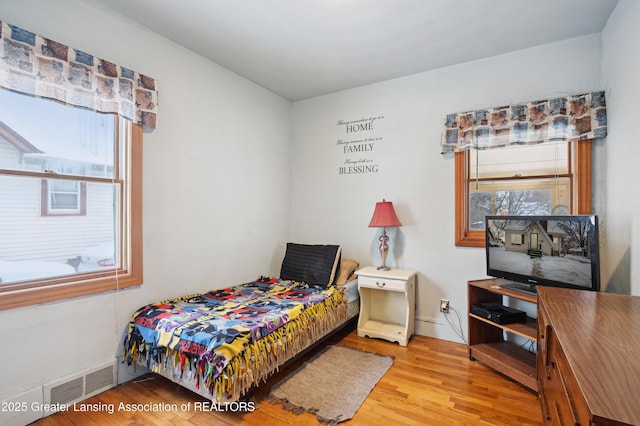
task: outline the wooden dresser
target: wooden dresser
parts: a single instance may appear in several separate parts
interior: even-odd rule
[[[538,286],[538,305],[537,374],[541,405],[546,423],[556,425],[640,425],[640,297]]]

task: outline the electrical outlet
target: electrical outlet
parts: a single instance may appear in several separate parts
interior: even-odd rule
[[[440,299],[440,312],[445,313],[449,313],[449,300],[445,299]]]

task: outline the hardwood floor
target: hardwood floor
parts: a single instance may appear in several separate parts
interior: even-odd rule
[[[406,425],[542,425],[542,418],[537,395],[506,378],[468,359],[468,353],[465,345],[414,335],[407,347],[377,339],[359,338],[352,328],[330,338],[325,344],[338,343],[368,351],[395,356],[393,366],[379,382],[353,418],[343,425],[397,424]],[[270,388],[317,351],[313,351],[304,355],[274,376],[247,399],[255,409],[243,413],[226,411],[209,411],[202,405],[196,410],[194,405],[205,400],[159,376],[147,375],[134,381],[123,384],[83,402],[85,408],[92,404],[97,412],[70,411],[57,413],[36,422],[35,426],[64,425],[211,425],[319,425],[315,416],[309,413],[296,415],[280,406],[266,401]],[[188,404],[191,409],[174,411],[162,409],[157,412],[137,412],[117,409],[120,402],[134,404]],[[112,415],[104,408],[113,403],[115,409]]]

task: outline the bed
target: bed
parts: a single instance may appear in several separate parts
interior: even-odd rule
[[[359,311],[357,281],[353,279],[358,263],[350,259],[341,259],[341,246],[325,245],[309,245],[288,243],[279,277],[262,276],[253,281],[204,293],[187,295],[143,306],[132,315],[123,347],[123,361],[144,367],[173,381],[216,403],[237,401],[263,382],[289,360],[341,327],[357,316]]]

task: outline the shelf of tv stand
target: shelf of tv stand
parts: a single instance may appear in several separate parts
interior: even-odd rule
[[[499,327],[508,332],[516,334],[522,337],[536,341],[537,337],[537,319],[527,317],[526,323],[498,324],[485,318],[479,316],[469,312],[469,316],[476,319],[487,323],[495,327]]]
[[[517,345],[510,342],[503,341],[496,343],[487,343],[472,345],[469,348],[470,359],[476,360],[487,366],[512,379],[537,393],[536,364],[535,354],[521,348]]]
[[[493,279],[468,281],[468,298],[469,308],[468,319],[469,341],[469,358],[475,360],[495,370],[520,383],[533,391],[537,391],[536,366],[536,354],[504,339],[504,331],[515,334],[533,341],[537,340],[537,320],[529,317],[525,323],[498,324],[471,313],[471,305],[486,302],[494,302],[503,303],[503,297],[506,296],[533,304],[537,304],[537,296],[503,288],[499,285],[509,282],[505,280]]]

